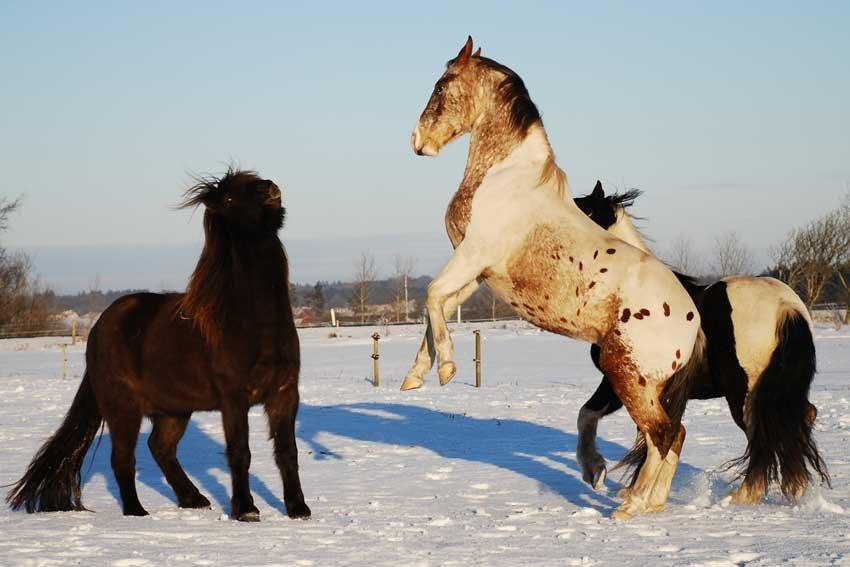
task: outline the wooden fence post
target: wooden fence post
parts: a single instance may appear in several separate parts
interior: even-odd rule
[[[380,384],[379,363],[379,344],[380,336],[377,332],[372,335],[373,343],[373,352],[372,356],[373,362],[373,386],[378,388]]]
[[[76,345],[77,339],[77,323],[76,321],[72,321],[71,327],[72,337],[72,346]]]
[[[480,330],[474,330],[475,340],[475,356],[474,360],[475,364],[475,384],[476,388],[480,388],[482,380],[481,373],[481,339]]]
[[[66,344],[62,342],[61,348],[63,360],[62,361],[62,368],[61,377],[63,380],[66,379],[67,373],[67,359]]]

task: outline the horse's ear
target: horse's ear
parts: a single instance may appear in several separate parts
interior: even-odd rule
[[[479,47],[472,55],[473,58],[480,58],[481,56],[481,47]]]
[[[459,52],[457,57],[455,60],[455,65],[462,65],[466,63],[469,59],[472,53],[473,43],[471,36],[469,36],[466,42]]]
[[[592,196],[598,198],[604,198],[605,196],[604,190],[600,181],[598,179],[592,193]]]

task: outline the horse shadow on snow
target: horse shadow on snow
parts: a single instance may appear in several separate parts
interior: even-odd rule
[[[581,507],[614,508],[618,503],[611,497],[619,486],[619,470],[609,474],[606,493],[597,493],[581,480],[581,469],[573,457],[578,436],[553,427],[515,419],[481,418],[430,409],[415,405],[365,402],[350,404],[326,405],[301,405],[298,417],[299,458],[302,462],[311,458],[317,461],[346,458],[318,439],[324,434],[366,442],[426,449],[443,458],[488,464],[534,480],[543,488],[558,494],[573,505]],[[226,511],[230,508],[229,472],[223,443],[200,429],[192,420],[178,448],[178,456],[186,471],[197,483],[200,490]],[[137,481],[156,491],[176,505],[176,497],[147,449],[148,431],[139,435],[137,454]],[[103,436],[98,453],[86,464],[87,477],[103,475],[110,493],[120,503],[120,498],[109,460],[111,446],[108,434]],[[278,483],[272,488],[261,478],[250,474],[251,492],[277,510],[284,510]],[[627,447],[598,438],[599,449],[611,465],[624,455]],[[704,472],[681,461],[674,487]],[[269,441],[267,447],[253,446],[254,461],[272,459],[272,448]]]

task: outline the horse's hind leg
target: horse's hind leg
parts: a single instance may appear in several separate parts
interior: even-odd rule
[[[222,419],[226,442],[226,449],[232,484],[231,516],[240,521],[259,521],[259,511],[254,504],[249,485],[249,470],[251,459],[249,444],[248,407],[247,403],[239,403],[231,399],[222,404]]]
[[[149,513],[143,508],[138,498],[135,482],[135,449],[143,415],[127,408],[120,416],[105,416],[109,429],[112,445],[111,464],[118,484],[123,506],[123,514],[133,516],[145,516]]]
[[[424,375],[432,368],[436,353],[434,344],[432,327],[429,320],[426,328],[426,332],[417,355],[413,366],[406,376],[401,387],[402,391],[420,388],[424,383]],[[478,280],[469,283],[458,292],[447,299],[443,309],[444,316],[448,316],[478,288]]]
[[[607,473],[605,460],[598,450],[596,443],[598,423],[603,417],[620,409],[623,404],[615,394],[607,376],[604,376],[595,393],[582,407],[579,413],[577,424],[579,438],[577,446],[577,459],[582,468],[583,479],[596,490],[600,490],[603,486]]]
[[[201,494],[197,488],[186,475],[177,458],[177,446],[185,431],[189,421],[190,415],[182,416],[169,416],[159,415],[152,418],[153,424],[153,429],[148,441],[148,445],[155,460],[165,476],[167,481],[174,490],[181,508],[210,508],[210,501]]]
[[[299,395],[295,384],[278,391],[272,400],[266,402],[265,407],[269,422],[270,434],[273,440],[275,460],[281,475],[284,493],[284,500],[289,518],[308,519],[312,514],[304,500],[299,473],[297,448],[295,434],[295,424],[299,401]]]

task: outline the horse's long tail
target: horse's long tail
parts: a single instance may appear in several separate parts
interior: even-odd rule
[[[661,404],[671,423],[671,435],[677,434],[694,383],[702,379],[703,373],[707,371],[706,338],[701,327],[698,332],[691,356],[687,362],[683,365],[669,378],[665,384],[660,398]],[[639,431],[634,445],[613,469],[625,468],[624,476],[628,475],[631,470],[631,477],[628,485],[632,486],[635,482],[641,468],[647,457],[647,448],[644,434]]]
[[[766,488],[774,481],[779,481],[781,491],[786,497],[797,499],[804,493],[812,478],[810,466],[826,484],[831,485],[826,465],[818,451],[812,432],[817,410],[808,402],[808,392],[816,370],[816,354],[810,325],[805,316],[796,309],[788,307],[777,328],[777,344],[770,361],[748,398],[745,408],[748,443],[745,455],[729,464],[745,466],[741,473],[747,484]]]
[[[37,512],[84,510],[81,501],[81,469],[87,451],[101,426],[102,420],[88,375],[85,374],[71,406],[61,426],[36,454],[23,476],[7,495],[6,502],[14,511],[24,507],[28,513]]]

